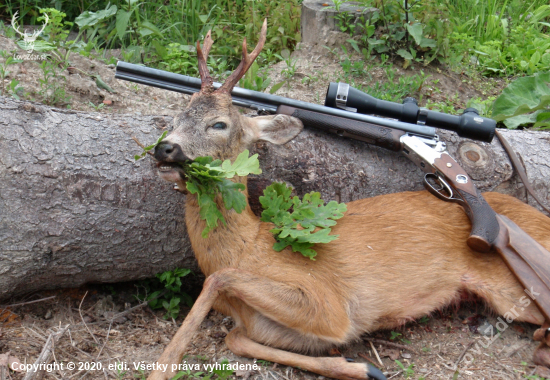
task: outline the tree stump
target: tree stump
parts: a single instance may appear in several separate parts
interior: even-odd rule
[[[338,12],[335,7],[333,1],[329,0],[305,0],[302,2],[301,23],[301,42],[308,44],[315,44],[321,41],[326,41],[325,37],[329,31],[340,31],[337,19],[338,15],[349,14],[351,19],[350,22],[356,24],[360,21],[361,15],[366,20],[372,12],[376,11],[376,8],[366,7],[360,3],[355,1],[345,2],[340,6]]]

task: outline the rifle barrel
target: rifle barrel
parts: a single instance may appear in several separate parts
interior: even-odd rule
[[[417,135],[429,138],[435,138],[435,128],[367,115],[347,111],[306,102],[237,87],[232,90],[233,104],[270,113],[276,113],[278,106],[283,105],[319,113],[342,117],[397,129]],[[134,64],[118,61],[116,69],[115,78],[187,94],[197,93],[202,85],[200,79]],[[214,88],[219,88],[222,84],[215,81]]]

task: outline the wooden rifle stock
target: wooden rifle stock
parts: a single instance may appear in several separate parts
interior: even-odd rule
[[[533,239],[507,217],[496,214],[500,229],[499,233],[493,244],[494,249],[500,254],[504,261],[522,285],[529,296],[536,304],[544,316],[547,322],[550,322],[550,267],[549,263],[550,254],[547,250]],[[543,265],[546,261],[547,265]]]

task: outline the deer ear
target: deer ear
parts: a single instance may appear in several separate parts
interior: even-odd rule
[[[286,115],[276,114],[278,115],[262,116],[250,119],[251,136],[252,142],[259,141],[266,141],[278,145],[283,144],[291,140],[301,132],[303,128],[303,124],[299,119]]]

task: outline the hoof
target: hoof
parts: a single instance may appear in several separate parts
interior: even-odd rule
[[[386,380],[386,378],[381,371],[377,368],[369,364],[367,366],[367,377],[372,379],[379,380]]]
[[[540,341],[545,343],[550,346],[550,328],[540,328],[535,331],[533,338],[536,341]]]
[[[541,343],[537,349],[535,351],[533,357],[533,362],[537,365],[546,367],[550,367],[550,347],[544,343]]]

